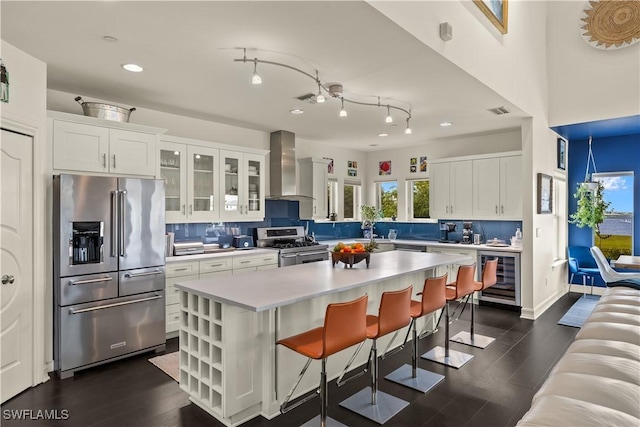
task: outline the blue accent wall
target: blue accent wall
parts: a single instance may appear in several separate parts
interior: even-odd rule
[[[634,211],[633,254],[640,254],[640,134],[593,138],[592,143],[592,149],[598,173],[630,171],[634,171]],[[568,156],[568,200],[569,215],[577,210],[577,202],[573,195],[576,190],[578,183],[583,181],[585,172],[588,153],[588,139],[570,140]],[[573,224],[569,224],[568,237],[568,245],[573,246],[592,246],[592,231],[588,228],[579,228]],[[600,286],[605,284],[599,280]]]

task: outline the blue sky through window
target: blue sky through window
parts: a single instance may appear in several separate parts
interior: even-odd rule
[[[604,201],[611,202],[608,210],[616,212],[633,212],[633,175],[616,175],[618,176],[594,177],[594,178],[602,182],[604,186]]]

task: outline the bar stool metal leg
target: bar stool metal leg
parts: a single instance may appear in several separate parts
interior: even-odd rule
[[[320,388],[321,408],[320,415],[315,417],[304,424],[300,427],[349,427],[336,420],[327,416],[328,410],[327,382],[326,363],[327,358],[323,358],[321,362],[321,375]]]
[[[444,380],[445,376],[422,369],[417,367],[418,353],[418,336],[417,332],[416,319],[412,319],[412,362],[411,366],[406,364],[387,375],[385,379],[389,380],[421,392],[426,393],[427,392]]]
[[[371,387],[367,387],[341,402],[340,406],[357,413],[379,424],[383,424],[407,406],[409,402],[378,390],[378,382],[377,378],[378,372],[378,368],[376,340],[374,338],[370,352],[371,364]]]
[[[487,347],[495,341],[495,338],[481,335],[476,335],[474,331],[475,321],[475,304],[471,300],[471,319],[470,332],[462,331],[457,334],[451,338],[451,341],[457,342],[463,344],[483,349]]]
[[[451,350],[449,344],[449,324],[450,320],[449,311],[449,302],[445,306],[446,317],[445,334],[445,347],[438,346],[429,351],[421,356],[424,359],[430,360],[439,363],[459,369],[472,359],[473,355],[468,354],[454,350]]]

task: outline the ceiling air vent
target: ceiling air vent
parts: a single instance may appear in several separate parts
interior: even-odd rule
[[[510,113],[510,111],[503,106],[500,107],[492,108],[487,111],[489,111],[497,115],[501,115]]]
[[[312,93],[308,93],[295,98],[301,101],[306,102],[313,104],[317,103],[316,99],[316,95]]]

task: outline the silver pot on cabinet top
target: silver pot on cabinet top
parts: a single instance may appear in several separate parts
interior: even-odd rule
[[[136,108],[126,109],[126,108],[104,103],[90,102],[84,102],[80,96],[78,96],[74,99],[82,106],[83,115],[107,120],[123,122],[129,122],[130,113],[136,110]]]

